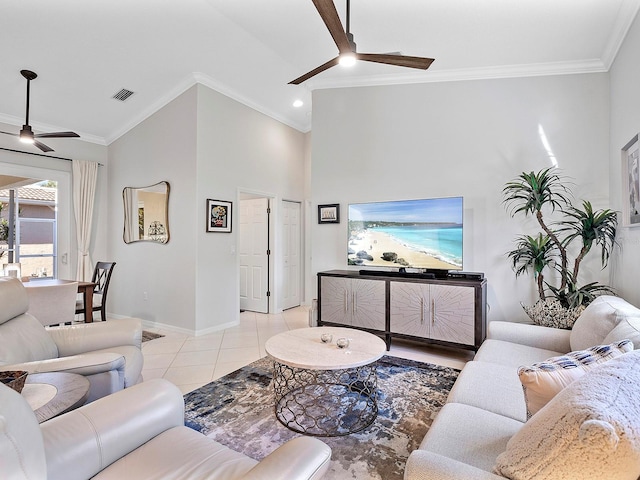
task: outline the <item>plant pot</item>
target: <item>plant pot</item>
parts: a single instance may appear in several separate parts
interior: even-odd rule
[[[13,389],[19,393],[21,393],[28,375],[28,371],[0,371],[0,383],[1,383]]]
[[[577,319],[586,307],[582,306],[570,309],[565,308],[558,300],[552,298],[550,299],[540,300],[532,306],[521,305],[534,324],[549,327],[564,329],[571,329]]]

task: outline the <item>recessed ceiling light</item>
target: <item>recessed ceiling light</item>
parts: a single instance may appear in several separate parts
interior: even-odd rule
[[[303,100],[297,99],[293,102],[293,106],[296,108],[302,107],[304,104]]]

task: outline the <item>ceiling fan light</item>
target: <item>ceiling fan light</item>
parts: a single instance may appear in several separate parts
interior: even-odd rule
[[[339,59],[339,63],[341,66],[348,67],[355,65],[356,61],[356,57],[354,53],[350,52],[352,53],[345,53],[340,55]]]
[[[34,144],[34,136],[33,132],[30,127],[25,125],[21,130],[20,133],[19,138],[22,143]]]

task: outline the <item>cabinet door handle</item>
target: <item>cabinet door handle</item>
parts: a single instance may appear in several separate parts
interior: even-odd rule
[[[357,310],[356,305],[356,293],[354,292],[352,292],[352,313],[354,316]]]
[[[348,291],[344,290],[344,313],[347,314],[348,312],[348,297],[347,292]]]
[[[420,314],[421,312],[420,319],[420,323],[423,324],[424,322],[424,298],[421,297],[420,300]]]
[[[432,324],[435,324],[436,312],[436,303],[434,299],[432,299],[431,304],[431,308]]]

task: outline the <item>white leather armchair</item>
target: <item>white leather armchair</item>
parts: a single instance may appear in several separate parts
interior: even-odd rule
[[[13,370],[24,370],[31,373],[54,372],[58,371],[76,373],[86,376],[90,382],[88,402],[135,384],[142,380],[141,374],[143,363],[141,348],[141,325],[139,320],[133,319],[115,320],[111,322],[83,324],[47,329],[34,317],[27,313],[29,301],[25,288],[20,281],[14,278],[2,277],[0,283],[0,371]]]
[[[184,426],[184,402],[180,391],[171,383],[162,379],[154,379],[114,394],[38,425],[33,413],[24,399],[10,388],[0,385],[0,468],[3,478],[32,478],[53,480],[116,479],[173,479],[314,480],[322,478],[329,465],[332,449],[316,438],[298,437],[286,443],[259,462],[227,448],[196,431]]]

